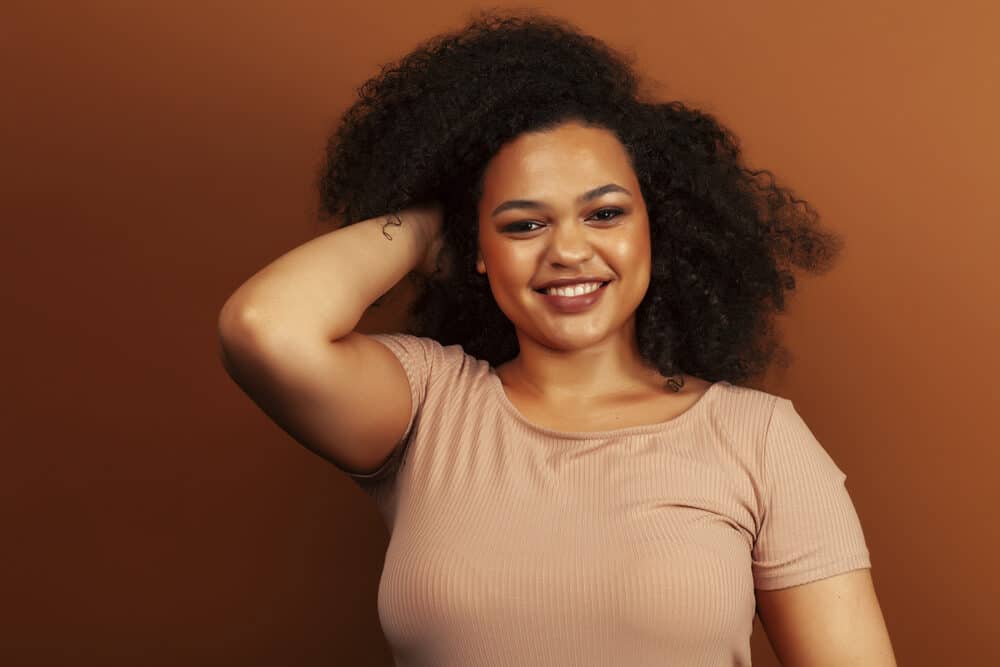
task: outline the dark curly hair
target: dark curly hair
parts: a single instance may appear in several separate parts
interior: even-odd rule
[[[330,139],[320,179],[321,212],[349,224],[431,201],[442,203],[442,240],[437,269],[430,277],[411,275],[420,288],[409,314],[409,332],[448,345],[458,343],[469,354],[497,366],[518,355],[515,327],[495,302],[487,278],[476,271],[479,202],[485,166],[503,145],[525,132],[545,130],[570,120],[611,130],[627,149],[647,206],[652,254],[650,286],[635,315],[637,343],[642,357],[668,377],[681,372],[713,381],[740,383],[765,371],[775,358],[785,367],[791,355],[777,340],[771,317],[785,308],[784,293],[795,288],[792,265],[818,274],[827,270],[843,244],[839,236],[817,228],[814,208],[777,184],[771,171],[747,169],[736,137],[709,114],[676,101],[665,103],[649,99],[628,58],[562,20],[532,12],[475,14],[463,29],[434,37],[360,86],[358,100],[348,109]]]

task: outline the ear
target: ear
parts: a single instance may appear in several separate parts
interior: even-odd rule
[[[476,269],[478,273],[486,274],[486,269],[485,264],[482,258],[481,251],[477,250]]]

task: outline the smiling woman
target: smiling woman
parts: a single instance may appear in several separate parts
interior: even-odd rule
[[[795,285],[791,268],[824,271],[838,251],[839,240],[816,226],[816,213],[763,172],[744,166],[736,139],[711,116],[681,104],[642,99],[635,73],[620,55],[566,23],[536,14],[484,15],[460,30],[430,40],[368,82],[331,139],[321,184],[324,209],[345,226],[284,256],[256,279],[256,298],[242,299],[243,321],[286,323],[229,326],[233,373],[288,431],[343,470],[374,499],[392,534],[378,593],[380,618],[398,665],[749,665],[753,613],[758,612],[778,653],[792,664],[893,666],[895,662],[871,581],[869,551],[842,473],[787,399],[737,384],[769,366],[779,348],[770,321]],[[351,331],[362,309],[413,268],[421,286],[408,332],[365,335]]]
[[[626,150],[612,131],[570,118],[555,127],[525,133],[503,146],[488,162],[482,176],[476,272],[487,275],[493,298],[517,331],[519,356],[498,368],[507,384],[514,385],[514,376],[536,388],[554,384],[538,376],[541,369],[551,378],[557,370],[563,384],[572,383],[574,404],[587,395],[597,398],[635,383],[634,377],[649,373],[635,340],[635,313],[649,287],[651,260],[648,217],[640,186]],[[582,360],[599,350],[616,364],[596,373]],[[511,234],[511,225],[523,230]]]
[[[460,31],[433,38],[362,86],[360,99],[347,113],[330,143],[321,188],[324,210],[350,224],[423,202],[436,201],[444,207],[439,271],[431,276],[416,275],[420,293],[410,313],[409,331],[449,344],[459,344],[472,355],[497,366],[515,359],[525,342],[488,278],[506,266],[477,267],[482,244],[498,240],[483,233],[492,230],[537,251],[539,244],[574,232],[538,215],[546,210],[591,204],[586,229],[595,231],[612,219],[611,230],[636,228],[630,208],[642,205],[648,220],[648,289],[635,310],[635,343],[645,366],[655,367],[664,378],[691,374],[711,381],[745,382],[788,356],[772,325],[773,316],[784,309],[786,295],[796,287],[794,268],[820,273],[830,268],[842,244],[837,236],[818,227],[813,209],[776,183],[768,171],[744,166],[736,138],[710,115],[677,101],[661,102],[641,97],[639,79],[623,56],[560,21],[546,17],[486,15]],[[604,132],[601,152],[618,166],[604,178],[591,140],[572,146],[577,139]],[[536,268],[531,283],[573,274],[577,267]],[[562,148],[563,165],[553,165],[545,145]],[[539,187],[552,182],[576,189],[548,194]],[[568,123],[579,127],[572,137],[548,131]],[[567,165],[578,169],[572,179],[553,178]],[[505,182],[503,192],[485,192],[493,180]],[[624,188],[628,194],[603,190],[608,184]],[[576,201],[594,188],[589,201]]]

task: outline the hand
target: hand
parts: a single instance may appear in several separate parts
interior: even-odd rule
[[[409,217],[421,231],[426,251],[422,259],[413,270],[419,274],[428,277],[434,272],[438,255],[443,244],[441,232],[443,214],[441,205],[435,201],[427,204],[411,207],[402,212],[402,215]],[[442,270],[447,274],[448,267],[443,265]]]

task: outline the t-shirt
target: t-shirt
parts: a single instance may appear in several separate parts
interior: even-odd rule
[[[377,472],[350,476],[376,503],[390,536],[378,590],[378,616],[398,667],[743,666],[751,664],[750,639],[755,611],[755,590],[780,589],[871,566],[862,527],[845,485],[846,478],[787,399],[724,381],[714,382],[692,407],[668,421],[598,432],[561,432],[529,422],[510,401],[494,368],[455,345],[443,346],[432,338],[395,333],[370,335],[393,351],[405,370],[411,389],[412,409],[406,433]]]

